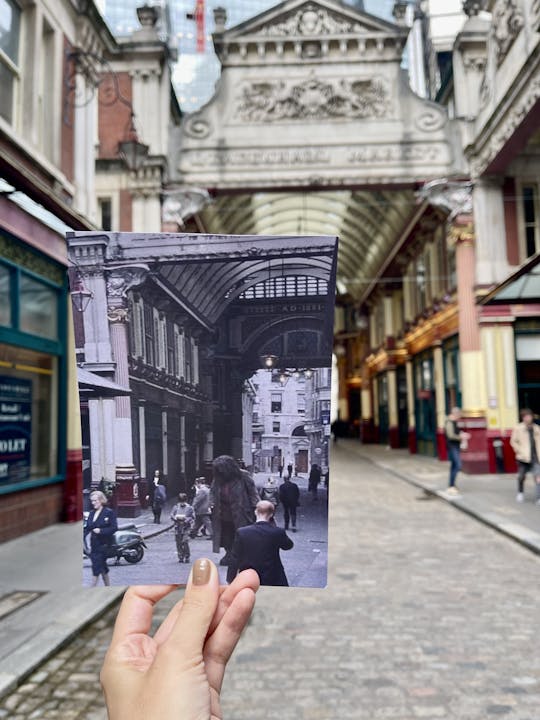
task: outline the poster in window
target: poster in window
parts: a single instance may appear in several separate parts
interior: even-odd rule
[[[13,482],[25,480],[30,476],[31,456],[31,422],[32,384],[30,380],[16,378],[8,376],[0,376],[0,482]]]

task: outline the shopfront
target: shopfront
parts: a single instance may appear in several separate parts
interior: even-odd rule
[[[450,413],[453,407],[462,407],[459,359],[459,341],[458,336],[454,336],[443,343],[444,380],[445,390],[445,408],[446,414]]]
[[[413,363],[416,429],[417,452],[423,455],[436,456],[436,413],[433,354],[430,349],[415,356]]]
[[[517,319],[514,328],[517,378],[518,402],[520,408],[531,408],[535,414],[540,414],[540,318]]]
[[[66,468],[66,276],[63,266],[5,233],[0,233],[0,537],[0,541],[59,520],[62,506],[62,484],[65,478]],[[33,508],[37,503],[39,510]]]

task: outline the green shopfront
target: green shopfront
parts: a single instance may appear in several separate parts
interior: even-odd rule
[[[62,512],[63,484],[66,473],[66,376],[66,308],[67,284],[65,266],[6,232],[0,232],[0,542],[59,520]]]

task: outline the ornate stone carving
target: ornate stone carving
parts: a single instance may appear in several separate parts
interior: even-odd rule
[[[212,132],[212,128],[209,122],[198,114],[196,114],[187,118],[183,125],[183,130],[186,135],[198,139],[203,139],[209,136]]]
[[[439,130],[446,124],[448,119],[446,113],[438,107],[432,107],[417,117],[415,123],[418,128],[423,131],[433,132]]]
[[[162,222],[167,223],[172,222],[182,226],[187,218],[197,213],[207,204],[211,201],[210,195],[205,189],[194,187],[182,187],[167,192],[162,207]]]
[[[106,281],[108,303],[110,308],[122,308],[125,304],[127,293],[130,289],[143,283],[149,270],[147,265],[140,265],[126,266],[108,269]]]
[[[471,171],[473,176],[477,176],[481,175],[501,150],[523,120],[535,104],[540,98],[540,77],[528,83],[523,97],[514,104],[500,125],[492,134],[489,143],[478,153],[472,156],[470,160]]]
[[[482,74],[485,70],[487,62],[487,56],[470,56],[464,58],[463,63],[465,69],[475,71]]]
[[[472,212],[472,183],[468,182],[453,180],[444,178],[427,183],[418,193],[420,197],[429,201],[431,205],[441,208],[449,213],[449,220],[451,220],[459,215],[470,215]]]
[[[254,82],[244,87],[239,99],[236,114],[239,119],[248,122],[262,122],[281,120],[330,119],[339,118],[380,118],[388,115],[391,108],[388,90],[380,79],[343,80],[339,82],[323,82],[311,74],[306,80],[293,84],[282,81]]]
[[[314,5],[308,4],[296,12],[274,24],[262,28],[257,34],[264,36],[314,36],[359,33],[365,31],[359,23],[355,23],[323,8]]]
[[[110,323],[126,323],[129,315],[127,308],[118,307],[108,309],[107,313],[107,317]]]
[[[519,0],[499,0],[496,5],[493,11],[492,28],[492,36],[496,49],[496,60],[498,66],[502,63],[515,39],[524,25],[524,16],[518,4]]]

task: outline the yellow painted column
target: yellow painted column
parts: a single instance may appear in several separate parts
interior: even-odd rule
[[[371,399],[371,395],[369,385],[366,387],[362,386],[361,395],[361,400],[362,422],[369,422],[372,418]]]
[[[391,448],[399,448],[399,425],[398,414],[397,391],[397,377],[395,368],[391,368],[387,372],[388,404],[389,416],[389,444]]]
[[[69,295],[67,299],[67,407],[67,448],[66,477],[64,485],[63,514],[66,522],[74,522],[82,518],[82,444],[80,410],[74,335],[71,297]]]
[[[486,380],[487,406],[487,423],[489,429],[503,432],[512,428],[518,421],[517,391],[514,338],[512,325],[488,325],[481,327],[481,340],[484,362],[484,372]]]
[[[443,428],[446,414],[445,398],[444,367],[442,346],[438,345],[433,348],[434,374],[434,383],[436,406],[436,413],[437,429]]]

